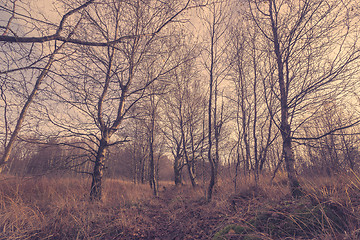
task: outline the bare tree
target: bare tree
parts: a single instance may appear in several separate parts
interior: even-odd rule
[[[156,157],[161,155],[160,150],[159,142],[162,142],[160,138],[161,136],[159,132],[159,108],[161,95],[163,94],[166,87],[166,85],[161,85],[153,84],[148,88],[150,96],[144,99],[144,105],[141,109],[143,113],[143,123],[146,129],[146,142],[148,146],[149,154],[148,153],[149,167],[149,180],[150,186],[153,190],[153,195],[156,196],[158,195],[158,173]]]
[[[203,144],[204,139],[203,128],[203,117],[205,109],[205,93],[203,93],[201,80],[197,78],[198,72],[196,66],[196,58],[191,57],[191,59],[173,72],[171,76],[171,83],[168,88],[168,93],[164,98],[163,109],[164,115],[163,120],[164,122],[163,131],[169,142],[170,147],[174,157],[174,163],[175,185],[179,184],[181,177],[179,174],[182,167],[186,166],[191,183],[194,188],[197,185],[196,180],[196,166],[199,162],[200,156],[203,150]],[[190,56],[195,55],[196,50],[192,48],[183,50],[188,52],[182,54]]]
[[[301,188],[296,174],[293,144],[294,135],[303,122],[311,118],[311,114],[318,104],[328,97],[336,95],[343,91],[354,74],[355,69],[352,67],[359,57],[356,40],[352,34],[356,31],[351,12],[351,5],[353,1],[326,1],[322,0],[312,1],[282,1],[273,0],[269,1],[248,1],[252,16],[255,23],[268,45],[264,50],[270,54],[269,72],[275,68],[276,77],[272,76],[268,78],[266,87],[278,98],[279,116],[275,115],[273,119],[282,134],[282,148],[291,191],[294,197],[301,195]]]
[[[272,103],[265,98],[263,81],[267,78],[267,74],[264,70],[265,61],[264,52],[260,50],[262,42],[258,40],[260,34],[246,14],[238,16],[238,21],[234,21],[230,31],[230,42],[229,55],[231,55],[231,84],[233,84],[234,92],[228,97],[234,105],[235,125],[236,132],[234,149],[236,149],[235,160],[235,177],[234,181],[236,186],[239,165],[243,162],[244,174],[246,176],[250,169],[253,170],[255,181],[257,184],[262,169],[267,158],[268,151],[277,136],[276,132],[273,128],[273,123],[271,119],[271,111],[267,110],[272,107]]]
[[[357,164],[358,156],[358,148],[357,146],[359,141],[358,132],[358,126],[354,126],[350,128],[342,128],[353,123],[356,117],[352,109],[348,109],[347,106],[339,103],[338,104],[335,99],[331,101],[324,101],[321,108],[311,121],[305,123],[301,129],[304,132],[303,135],[311,139],[311,136],[321,136],[325,134],[327,135],[321,138],[298,142],[304,147],[299,147],[299,152],[303,152],[302,157],[306,160],[304,166],[305,170],[319,174],[326,174],[330,176],[334,173],[344,172],[350,169],[353,171],[358,168]],[[326,133],[338,128],[339,130],[330,134]]]
[[[5,127],[4,152],[0,160],[0,173],[8,161],[15,142],[21,129],[27,113],[30,106],[33,102],[41,86],[51,67],[56,60],[56,56],[64,46],[64,42],[58,46],[50,46],[50,55],[31,61],[27,66],[20,66],[16,63],[7,66],[7,69],[1,70],[0,74],[4,76],[1,86],[1,95],[5,106],[3,111],[4,113],[4,129]],[[10,135],[9,134],[9,130],[10,128],[7,115],[9,103],[7,101],[5,90],[5,86],[9,85],[9,74],[17,74],[25,76],[33,69],[37,69],[39,73],[30,93],[26,96],[26,100],[21,109],[19,114],[16,118],[16,123]],[[17,45],[19,41],[14,41],[8,40],[14,38],[17,40],[18,37],[15,32],[11,27],[12,20],[19,15],[27,21],[30,25],[35,24],[30,21],[38,22],[39,20],[20,14],[16,11],[16,5],[17,1],[13,1],[13,5],[12,9],[8,9],[6,5],[1,7],[1,9],[11,13],[11,16],[5,26],[0,26],[5,30],[1,36],[3,41],[7,43],[12,42]],[[94,1],[88,1],[76,8],[70,10],[62,16],[62,18],[59,24],[55,29],[56,31],[55,35],[65,34],[64,39],[69,39],[77,29],[79,22],[75,23],[73,28],[64,30],[64,26],[68,18],[90,5]],[[32,54],[33,48],[23,48],[20,44],[18,49],[9,47],[12,51],[23,50],[22,54],[27,54],[29,59]],[[45,59],[48,61],[42,66],[36,66]],[[5,59],[9,59],[10,54],[3,52]],[[9,33],[16,36],[8,36]],[[9,50],[2,46],[7,50]]]
[[[146,140],[146,130],[143,123],[137,118],[131,121],[131,129],[129,126],[128,128],[132,134],[129,134],[129,138],[131,139],[129,148],[131,149],[133,169],[133,180],[135,184],[140,183],[145,184],[145,178],[147,170],[147,164],[146,159],[148,159],[149,152],[148,147],[149,147]],[[137,108],[133,108],[133,112],[137,112]]]
[[[226,49],[228,44],[226,42],[226,30],[231,13],[229,10],[230,2],[224,1],[209,1],[207,6],[200,17],[202,19],[205,31],[204,34],[203,62],[209,78],[208,109],[207,115],[208,127],[208,159],[211,171],[209,184],[207,192],[207,200],[210,201],[212,197],[213,189],[217,181],[218,167],[220,161],[219,150],[220,135],[223,125],[223,102],[220,97],[222,92],[220,85],[227,75],[228,67],[226,64]]]
[[[83,32],[77,32],[76,35],[82,35],[88,41],[104,41],[109,43],[104,49],[97,46],[79,46],[69,49],[69,59],[59,67],[60,78],[54,77],[52,84],[48,86],[51,98],[67,106],[67,116],[60,120],[56,114],[47,113],[50,121],[65,132],[79,136],[93,142],[92,153],[94,157],[94,168],[92,173],[91,200],[101,200],[102,180],[107,151],[110,146],[123,143],[124,139],[115,134],[121,127],[125,118],[133,106],[137,104],[140,100],[148,95],[147,88],[177,67],[181,62],[173,61],[171,49],[166,45],[168,33],[164,27],[188,7],[190,2],[174,1],[170,5],[157,1],[144,2],[138,1],[133,3],[113,1],[100,1],[85,10],[81,25],[89,27],[82,28]],[[139,37],[129,39],[125,42],[117,43],[113,42],[122,35],[131,35]],[[151,79],[147,76],[151,70]]]

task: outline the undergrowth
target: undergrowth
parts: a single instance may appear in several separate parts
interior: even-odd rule
[[[303,196],[295,200],[291,197],[282,175],[278,176],[270,185],[270,178],[263,176],[257,186],[249,180],[234,190],[230,181],[221,178],[215,191],[213,201],[209,203],[205,201],[205,187],[199,186],[194,189],[189,185],[175,187],[170,182],[162,182],[160,197],[153,197],[152,192],[148,185],[136,185],[125,181],[106,179],[104,186],[104,196],[101,202],[90,202],[88,196],[90,179],[52,178],[18,178],[8,176],[0,180],[0,239],[212,239],[340,239],[360,239],[360,178],[354,172],[346,175],[338,175],[331,178],[321,177],[302,179]]]

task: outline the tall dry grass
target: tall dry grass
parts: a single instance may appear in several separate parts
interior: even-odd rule
[[[27,178],[21,179],[8,176],[0,180],[0,239],[99,239],[109,235],[115,237],[124,231],[131,232],[135,220],[142,217],[137,214],[136,207],[140,205],[144,200],[151,198],[151,192],[147,186],[138,185],[118,180],[105,180],[103,201],[99,203],[92,203],[88,199],[90,179],[48,178],[44,177],[40,178]]]
[[[250,179],[240,181],[236,190],[231,179],[220,178],[214,194],[214,200],[208,204],[205,200],[206,186],[199,186],[194,189],[189,185],[174,187],[171,182],[162,182],[160,197],[153,197],[152,192],[148,185],[135,185],[130,182],[113,179],[107,179],[104,184],[103,202],[89,202],[89,193],[90,179],[60,178],[18,178],[4,175],[0,179],[0,239],[171,239],[175,237],[179,239],[246,239],[246,237],[254,239],[360,239],[360,177],[354,173],[325,177],[315,176],[301,180],[305,195],[298,199],[291,198],[286,182],[286,174],[281,173],[271,182],[269,176],[262,176],[257,185]]]
[[[235,194],[232,194],[230,198],[230,204],[236,213],[232,220],[224,224],[219,228],[215,239],[231,239],[234,235],[240,239],[248,237],[254,239],[360,239],[360,178],[358,174],[354,172],[338,174],[331,177],[325,176],[313,176],[305,178],[300,178],[303,190],[303,196],[297,199],[292,198],[288,188],[285,173],[280,173],[272,182],[270,176],[262,176],[261,180],[257,185],[251,179],[245,184],[240,185]],[[230,230],[233,234],[227,235]]]

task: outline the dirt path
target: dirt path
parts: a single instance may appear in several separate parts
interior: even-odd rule
[[[147,239],[210,239],[218,227],[227,217],[225,213],[218,210],[210,204],[206,204],[203,199],[192,192],[180,192],[184,189],[172,187],[161,192],[158,198],[144,205],[141,210],[141,214],[146,215],[153,225],[152,230],[147,232],[144,237]]]

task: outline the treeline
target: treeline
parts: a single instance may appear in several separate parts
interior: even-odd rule
[[[91,157],[87,152],[82,149],[83,144],[74,140],[66,144],[60,143],[57,139],[53,139],[41,144],[37,143],[33,137],[32,142],[26,141],[18,141],[13,151],[6,169],[6,173],[19,176],[30,176],[81,177],[87,174],[91,175],[93,168]],[[141,156],[134,154],[134,150],[126,146],[124,147],[115,147],[111,149],[107,159],[105,176],[109,178],[120,178],[126,180],[144,184],[149,181],[147,155]],[[157,178],[166,181],[172,181],[173,177],[172,162],[166,155],[157,156],[156,167]]]
[[[185,177],[195,187],[201,182],[207,184],[206,196],[210,202],[217,179],[225,176],[233,179],[235,189],[239,181],[252,176],[257,183],[263,172],[275,174],[280,170],[287,172],[292,196],[297,197],[303,193],[297,174],[333,174],[344,171],[357,171],[359,167],[359,108],[358,87],[360,51],[358,22],[360,14],[359,3],[350,0],[258,1],[195,1],[187,0],[161,1],[157,0],[141,1],[77,1],[59,0],[53,2],[58,18],[49,18],[24,1],[0,2],[0,10],[4,17],[1,21],[0,106],[0,137],[2,144],[0,164],[3,170],[15,174],[42,174],[49,171],[65,170],[70,174],[90,174],[92,178],[90,196],[92,200],[100,200],[102,195],[102,180],[104,176],[128,178],[137,183],[149,182],[154,194],[158,194],[158,180],[172,178],[176,185],[183,183]]]

